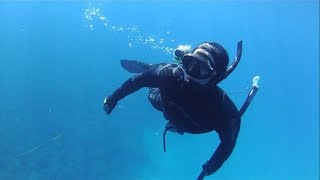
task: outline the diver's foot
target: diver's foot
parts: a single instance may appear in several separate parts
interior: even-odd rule
[[[124,60],[120,60],[121,66],[129,72],[132,73],[140,73],[151,68],[152,64],[148,64],[140,61],[133,60],[129,60],[123,59]]]

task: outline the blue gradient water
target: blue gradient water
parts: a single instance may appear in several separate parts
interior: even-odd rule
[[[201,42],[210,40],[219,42],[227,49],[232,59],[236,51],[236,43],[243,39],[243,51],[242,60],[233,74],[219,85],[227,92],[244,91],[255,74],[261,76],[260,90],[243,118],[240,134],[234,152],[219,171],[206,179],[249,180],[268,180],[272,179],[281,180],[314,180],[319,179],[319,1],[297,2],[248,1],[190,2],[186,3],[165,1],[155,2],[115,2],[107,1],[98,3],[82,3],[68,2],[64,3],[0,2],[0,175],[0,179],[20,180],[67,179],[135,179],[139,180],[180,179],[196,179],[201,170],[201,166],[211,155],[220,142],[216,133],[200,135],[180,135],[169,133],[167,137],[167,153],[162,152],[162,133],[165,123],[163,115],[151,107],[147,99],[147,89],[142,89],[122,100],[110,116],[106,116],[102,109],[102,100],[132,75],[123,70],[119,63],[120,58],[138,59],[148,62],[171,62],[172,58],[171,50],[181,44],[189,44],[194,46]],[[229,94],[239,107],[245,99],[247,92]]]

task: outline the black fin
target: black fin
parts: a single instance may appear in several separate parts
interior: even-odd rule
[[[140,61],[133,60],[129,60],[123,59],[124,60],[120,60],[121,64],[121,66],[129,72],[132,73],[140,73],[146,70],[147,70],[153,66],[150,64],[145,63]]]

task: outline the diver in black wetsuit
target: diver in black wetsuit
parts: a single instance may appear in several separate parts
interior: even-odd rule
[[[217,86],[219,82],[227,77],[236,67],[241,57],[242,42],[238,42],[238,52],[234,62],[228,69],[229,58],[227,52],[220,44],[212,42],[208,42],[200,44],[189,54],[185,54],[182,59],[182,64],[168,64],[164,63],[152,65],[141,63],[138,69],[131,71],[139,74],[137,74],[122,84],[122,86],[104,100],[104,109],[109,115],[115,107],[118,101],[143,87],[150,87],[149,99],[153,106],[158,110],[163,112],[165,118],[168,122],[165,132],[169,130],[177,132],[181,134],[185,133],[198,134],[210,132],[214,130],[218,133],[220,140],[220,144],[210,159],[202,166],[203,170],[198,179],[202,179],[206,175],[210,175],[219,169],[232,152],[235,146],[240,127],[241,116],[245,110],[247,106],[239,111],[233,102],[222,89]],[[130,61],[126,60],[121,62],[124,68]],[[134,63],[139,63],[139,61],[134,61]],[[254,95],[256,93],[249,93]]]

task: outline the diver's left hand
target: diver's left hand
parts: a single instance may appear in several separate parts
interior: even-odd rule
[[[110,96],[104,99],[104,101],[103,108],[105,112],[109,115],[115,107],[117,103],[117,100],[111,96]]]

